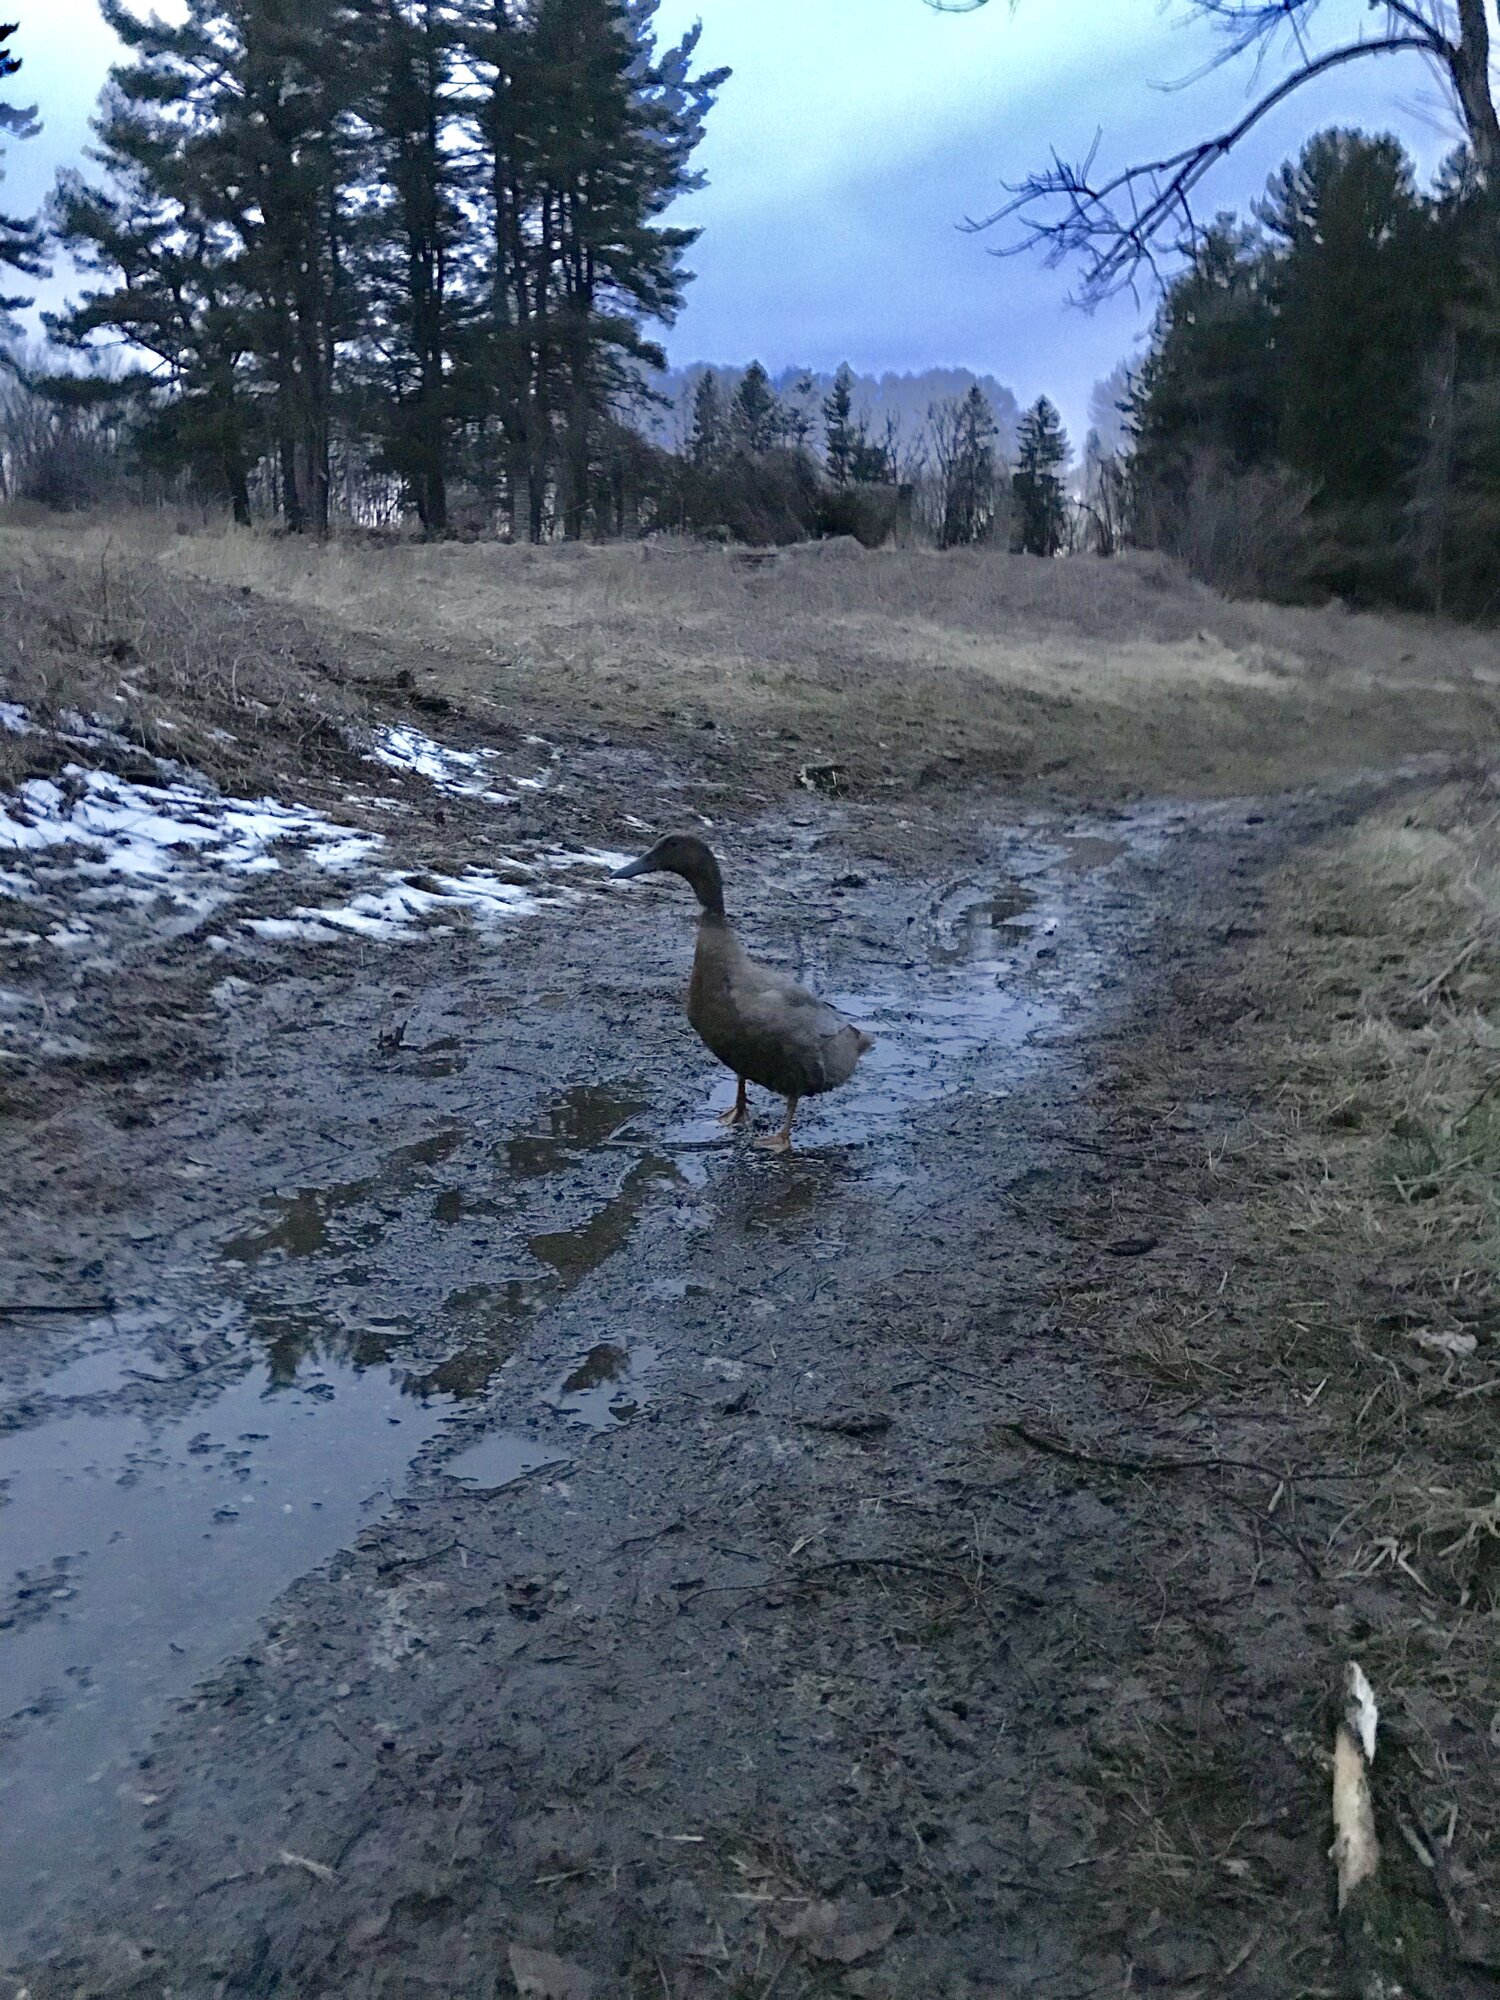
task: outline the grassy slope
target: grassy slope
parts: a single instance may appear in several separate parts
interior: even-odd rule
[[[991,774],[1096,796],[1135,790],[1235,793],[1290,784],[1427,750],[1468,748],[1494,735],[1500,649],[1490,637],[1424,623],[1229,604],[1150,558],[1046,564],[998,553],[863,552],[842,543],[785,552],[770,566],[747,566],[723,550],[653,545],[541,549],[341,541],[326,547],[257,533],[172,535],[158,517],[0,528],[0,565],[67,567],[95,609],[120,575],[148,576],[184,596],[201,583],[221,619],[295,612],[320,633],[324,659],[375,654],[480,712],[550,711],[644,740],[689,727],[728,780],[775,787],[812,759],[844,762],[854,789]]]

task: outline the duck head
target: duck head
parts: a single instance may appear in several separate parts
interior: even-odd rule
[[[626,879],[653,872],[670,872],[681,876],[694,890],[704,913],[721,918],[725,915],[721,872],[716,857],[704,841],[694,835],[672,834],[663,837],[645,854],[613,872],[613,879]]]

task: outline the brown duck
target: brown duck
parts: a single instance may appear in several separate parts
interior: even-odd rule
[[[676,873],[693,887],[702,910],[686,1009],[689,1021],[709,1050],[738,1076],[735,1106],[721,1115],[723,1123],[739,1123],[748,1117],[747,1082],[755,1083],[788,1099],[786,1121],[775,1135],[757,1142],[771,1151],[790,1152],[793,1121],[800,1100],[846,1083],[861,1057],[873,1046],[873,1038],[779,971],[757,963],[743,949],[726,919],[720,866],[710,848],[695,835],[666,835],[646,854],[614,872],[617,880],[654,872]]]

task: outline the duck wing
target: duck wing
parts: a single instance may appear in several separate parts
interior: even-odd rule
[[[838,1011],[785,974],[744,957],[734,982],[736,1037],[744,1063],[743,1074],[788,1096],[818,1094],[845,1082],[872,1041]]]

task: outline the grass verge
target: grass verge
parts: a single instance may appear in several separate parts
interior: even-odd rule
[[[1068,1228],[1080,1242],[1137,1235],[1150,1255],[1082,1257],[1057,1288],[1057,1331],[1098,1343],[1125,1376],[1145,1381],[1142,1425],[1197,1427],[1225,1470],[1202,1476],[1220,1514],[1238,1513],[1256,1548],[1246,1584],[1222,1596],[1212,1630],[1215,1697],[1291,1748],[1301,1769],[1299,1818],[1326,1816],[1329,1730],[1322,1700],[1346,1656],[1360,1659],[1381,1700],[1383,1749],[1375,1770],[1379,1831],[1404,1918],[1413,1991],[1470,1992],[1469,1979],[1500,1971],[1500,1226],[1500,789],[1478,770],[1466,778],[1391,801],[1287,862],[1250,892],[1208,962],[1185,954],[1150,1033],[1098,1079],[1101,1153],[1137,1171],[1097,1176]],[[1114,1821],[1144,1896],[1190,1905],[1211,1892],[1216,1819],[1193,1741],[1169,1731],[1150,1738],[1151,1787],[1128,1786]],[[1271,1672],[1250,1604],[1271,1558],[1290,1563],[1304,1625]],[[1209,1640],[1207,1630],[1180,1659],[1146,1659],[1163,1711]],[[1161,1578],[1164,1607],[1182,1586]]]

